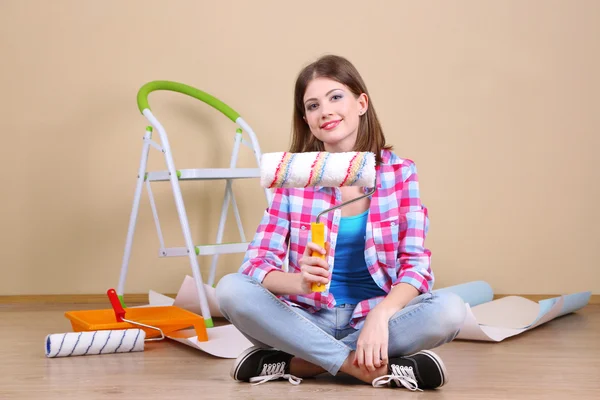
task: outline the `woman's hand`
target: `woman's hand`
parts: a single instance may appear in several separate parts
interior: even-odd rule
[[[358,339],[357,346],[353,363],[360,368],[364,368],[371,373],[378,368],[388,364],[388,344],[389,330],[388,326],[390,315],[384,312],[378,312],[376,308],[368,314]]]
[[[329,267],[325,259],[311,256],[314,250],[324,255],[328,254],[329,247],[327,243],[325,245],[325,249],[312,242],[309,242],[306,247],[303,256],[299,261],[299,265],[301,270],[301,280],[300,284],[302,293],[307,294],[312,292],[311,286],[314,283],[328,284],[330,277]]]

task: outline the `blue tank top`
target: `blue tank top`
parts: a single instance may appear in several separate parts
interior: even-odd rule
[[[366,229],[368,210],[358,216],[341,217],[335,253],[335,260],[330,287],[330,291],[333,295],[337,304],[356,304],[363,300],[387,294],[374,281],[367,268],[364,254]]]

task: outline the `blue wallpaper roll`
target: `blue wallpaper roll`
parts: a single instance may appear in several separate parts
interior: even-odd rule
[[[493,290],[487,282],[483,281],[474,281],[466,283],[433,290],[435,292],[451,292],[457,294],[466,303],[473,307],[480,304],[492,301],[494,295]]]

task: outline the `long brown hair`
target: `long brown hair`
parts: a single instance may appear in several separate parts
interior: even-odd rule
[[[312,134],[308,125],[304,119],[305,113],[303,98],[308,84],[314,79],[319,77],[332,79],[348,87],[353,94],[357,97],[364,93],[368,96],[367,112],[360,117],[358,131],[354,151],[371,152],[375,153],[377,165],[381,162],[381,149],[391,150],[392,146],[386,144],[382,128],[377,116],[373,103],[363,79],[353,64],[343,57],[332,55],[326,55],[305,67],[299,74],[295,84],[292,140],[290,151],[294,153],[317,151],[324,151],[323,143]]]

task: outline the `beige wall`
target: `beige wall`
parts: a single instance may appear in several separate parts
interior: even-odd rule
[[[595,155],[600,147],[599,133],[600,5],[597,1],[464,1],[446,2],[346,1],[324,2],[239,1],[84,1],[0,0],[0,96],[2,158],[0,295],[102,293],[117,284],[146,120],[136,110],[136,91],[147,81],[164,79],[183,82],[214,94],[240,112],[257,132],[264,152],[288,148],[293,83],[299,68],[323,53],[335,53],[351,58],[364,76],[387,135],[399,155],[415,160],[419,169],[423,200],[430,209],[431,229],[427,244],[432,251],[438,287],[479,279],[488,281],[498,293],[549,294],[589,290],[600,294],[600,275],[598,271],[600,174]],[[185,96],[163,92],[150,95],[151,107],[170,133],[177,168],[227,167],[234,125],[218,113]],[[148,201],[143,197],[127,292],[176,291],[189,268],[186,258],[157,258],[158,243]],[[210,241],[214,237],[224,185],[215,182],[183,184],[196,242]],[[256,180],[235,185],[247,234],[251,236],[266,203]],[[183,245],[169,184],[153,184],[168,246]],[[237,269],[241,254],[221,258],[218,276]],[[151,169],[163,169],[163,160],[152,151]],[[225,240],[237,240],[233,218]],[[243,152],[242,165],[253,166],[248,150]],[[210,259],[200,258],[206,278]]]

